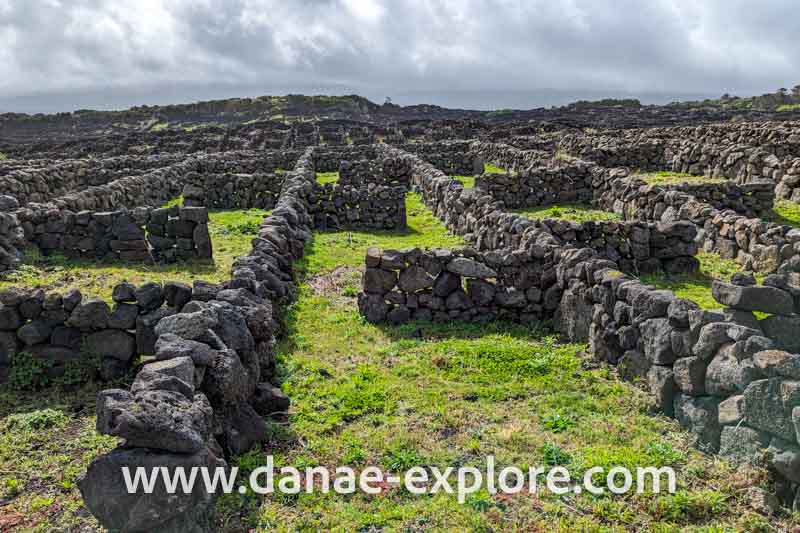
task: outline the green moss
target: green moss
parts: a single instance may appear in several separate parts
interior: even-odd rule
[[[567,220],[573,222],[580,223],[588,221],[617,221],[622,219],[617,213],[596,209],[588,205],[582,204],[555,204],[550,206],[520,209],[513,211],[532,219],[546,219],[544,218]]]

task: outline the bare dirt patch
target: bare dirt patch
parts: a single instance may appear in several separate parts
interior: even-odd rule
[[[307,284],[315,296],[322,296],[331,298],[335,304],[351,303],[356,296],[360,289],[361,279],[363,272],[362,268],[346,265],[336,267],[332,270],[316,275],[307,279]]]

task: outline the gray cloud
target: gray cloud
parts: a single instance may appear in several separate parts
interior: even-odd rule
[[[800,7],[795,0],[703,0],[462,0],[292,0],[0,0],[0,98],[7,100],[34,94],[78,94],[83,91],[166,91],[174,98],[190,100],[202,93],[197,87],[225,86],[267,92],[274,88],[305,90],[308,86],[337,87],[374,96],[421,89],[433,91],[555,89],[679,93],[760,92],[800,82],[800,56],[797,52],[800,29]]]

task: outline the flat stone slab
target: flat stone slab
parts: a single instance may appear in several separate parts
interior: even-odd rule
[[[794,301],[790,294],[777,288],[765,286],[743,286],[714,281],[712,285],[712,295],[716,301],[723,305],[736,309],[752,311],[759,311],[771,314],[786,315],[792,315],[794,308]]]

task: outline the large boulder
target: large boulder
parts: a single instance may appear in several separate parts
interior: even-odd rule
[[[754,381],[748,385],[744,392],[745,419],[748,425],[754,428],[762,430],[786,440],[791,441],[796,438],[796,434],[792,419],[792,411],[794,407],[800,405],[800,381],[785,380],[780,378],[771,378]]]
[[[674,414],[679,423],[693,434],[695,446],[710,452],[715,452],[719,449],[721,429],[718,420],[718,401],[711,397],[693,397],[681,394],[675,397],[674,406]]]
[[[172,494],[168,493],[163,483],[155,483],[153,492],[148,493],[141,489],[131,492],[127,491],[123,469],[127,468],[132,477],[137,468],[144,468],[147,473],[163,467],[173,477],[177,469],[181,468],[188,473],[193,468],[222,468],[227,465],[206,447],[192,454],[177,454],[145,448],[118,448],[94,459],[90,464],[85,475],[77,481],[86,506],[104,527],[110,530],[137,533],[156,531],[164,533],[209,533],[215,530],[211,518],[214,495],[208,493],[202,483],[195,483],[192,491],[187,494],[179,490]]]
[[[88,353],[105,357],[113,358],[123,362],[129,362],[136,353],[136,341],[134,336],[122,330],[118,330],[106,329],[86,336],[85,341],[85,348]]]
[[[195,453],[206,447],[212,428],[212,409],[206,397],[202,394],[196,394],[191,400],[182,393],[171,390],[152,390],[142,389],[135,395],[120,389],[110,389],[99,392],[96,407],[97,419],[96,424],[98,433],[125,438],[127,446],[151,448],[179,453]]]

